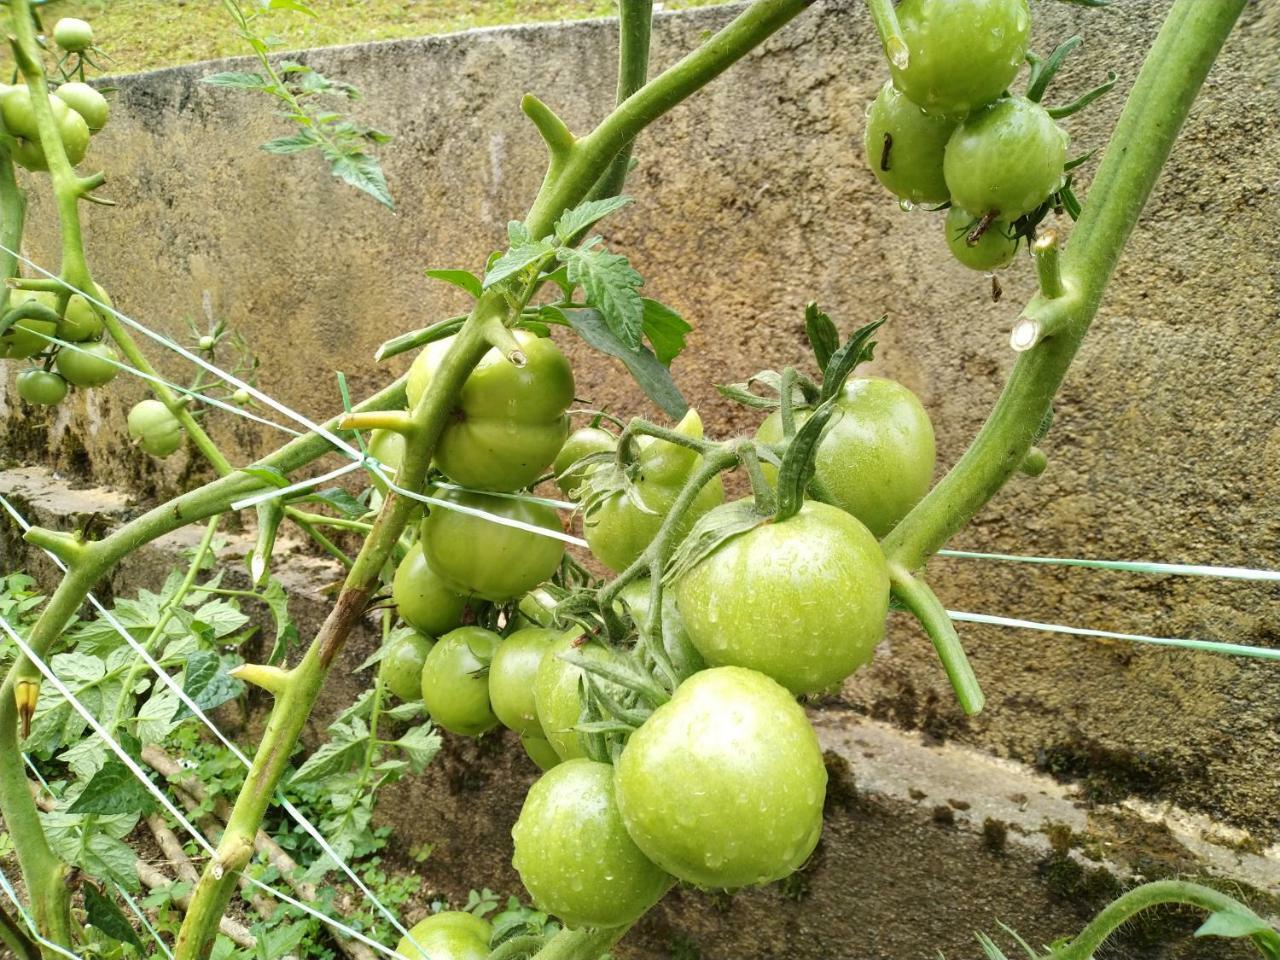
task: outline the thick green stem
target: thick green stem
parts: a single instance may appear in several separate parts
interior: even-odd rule
[[[0,945],[4,945],[17,960],[40,960],[40,951],[38,945],[30,939],[25,930],[7,911],[0,909]]]
[[[644,86],[648,76],[653,10],[653,0],[619,0],[619,64],[617,94],[617,104],[622,104]],[[612,197],[621,193],[630,169],[634,140],[629,140],[618,153],[591,192],[590,197],[596,199]]]
[[[949,678],[964,711],[970,715],[978,714],[984,706],[985,698],[959,638],[953,622],[942,604],[926,583],[913,577],[900,567],[890,565],[892,593],[920,620],[930,638]]]
[[[5,249],[0,251],[0,282],[19,273],[16,251],[21,248],[27,203],[25,192],[18,187],[13,164],[6,147],[0,144],[0,239]],[[0,291],[0,317],[8,310],[12,293],[7,284]]]
[[[614,928],[591,928],[576,930],[562,930],[534,956],[533,960],[599,960],[602,954],[622,939],[631,925]]]
[[[1194,906],[1211,913],[1221,911],[1253,913],[1232,898],[1211,888],[1184,881],[1169,880],[1148,883],[1128,891],[1101,911],[1069,944],[1053,951],[1049,956],[1054,960],[1090,960],[1113,932],[1140,912],[1151,907],[1163,904],[1184,904]]]
[[[882,542],[888,558],[909,571],[916,570],[989,501],[1021,464],[1099,306],[1113,270],[1206,75],[1247,0],[1176,0],[1137,78],[1062,259],[1063,297],[1034,299],[1026,312],[1046,316],[1042,328],[1050,333],[1021,355],[986,424],[957,464]]]

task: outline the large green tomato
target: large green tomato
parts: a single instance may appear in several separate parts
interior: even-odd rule
[[[54,95],[65,103],[84,119],[91,133],[99,132],[106,124],[109,113],[109,104],[101,92],[86,83],[76,81],[62,84],[54,91]]]
[[[885,559],[877,541],[858,520],[838,508],[811,500],[795,515],[783,521],[764,524],[726,541],[674,584],[679,609],[692,642],[709,664],[742,666],[761,671],[797,694],[818,692],[838,683],[870,660],[883,634],[889,599],[889,579]]]
[[[592,454],[615,450],[617,439],[612,433],[598,427],[585,427],[574,431],[565,442],[554,460],[553,467],[557,484],[565,496],[574,497],[576,491],[591,470],[590,465],[574,466],[578,461]]]
[[[388,639],[387,648],[379,665],[380,676],[394,695],[401,700],[407,702],[420,700],[422,693],[422,673],[426,658],[434,644],[431,639],[413,629],[406,629]]]
[[[58,325],[58,335],[61,339],[72,342],[78,342],[94,339],[101,335],[103,328],[103,322],[97,308],[80,294],[75,294],[70,297],[65,311]],[[111,299],[101,285],[93,284],[93,288],[88,291],[95,299],[108,306],[112,305]]]
[[[395,951],[407,960],[487,960],[490,951],[489,946],[493,928],[486,920],[471,913],[460,911],[445,911],[428,917],[409,929],[409,936],[401,938]]]
[[[897,16],[907,48],[907,62],[901,65],[890,62],[894,85],[917,104],[932,113],[959,118],[1000,96],[1018,73],[1026,52],[1031,20],[1027,0],[904,0],[897,6]]]
[[[588,660],[607,659],[610,655],[606,649],[595,643],[580,644],[581,638],[570,634],[563,636],[548,648],[541,661],[534,681],[534,697],[537,716],[545,737],[560,758],[566,760],[583,757],[585,753],[580,737],[575,728],[580,721],[582,705],[579,688],[583,670],[559,657],[564,653],[573,652]],[[606,687],[615,693],[619,691],[606,682]]]
[[[38,141],[39,137],[38,126],[30,90],[24,83],[6,88],[0,98],[0,114],[9,133],[18,138]],[[51,97],[50,104],[55,122],[60,125],[72,111],[66,103]]]
[[[884,537],[929,490],[935,464],[935,435],[927,413],[914,393],[895,381],[879,378],[854,378],[846,384],[835,415],[825,429],[816,459],[813,495],[853,514],[877,537]],[[760,426],[755,439],[773,445],[784,440],[780,413],[774,412]],[[796,411],[797,428],[809,417],[808,411]],[[776,477],[776,469],[763,463],[764,472],[772,482]]]
[[[130,411],[127,418],[128,433],[144,451],[153,456],[161,458],[171,455],[182,445],[185,435],[180,421],[161,401],[153,399],[146,399],[136,404]]]
[[[949,194],[943,174],[943,155],[948,140],[956,125],[955,121],[927,114],[887,81],[867,109],[864,142],[867,163],[881,184],[898,197],[916,204],[936,204],[948,201]]]
[[[8,89],[0,100],[0,111],[7,129],[20,138],[13,149],[13,159],[28,170],[48,170],[47,161],[40,141],[29,89],[23,86]],[[52,96],[49,101],[64,150],[70,163],[74,166],[82,160],[87,152],[91,132],[84,118],[60,99]]]
[[[16,386],[19,396],[29,403],[37,405],[54,406],[64,399],[68,390],[67,382],[55,373],[36,368],[30,368],[17,375]]]
[[[512,633],[504,639],[494,655],[489,672],[489,695],[494,713],[504,725],[522,735],[543,736],[536,709],[534,694],[534,684],[542,658],[562,635],[555,631],[538,627],[529,627]]]
[[[553,341],[522,329],[513,332],[528,360],[522,368],[509,363],[495,348],[486,354],[465,382],[453,413],[435,448],[435,464],[459,485],[487,490],[514,491],[532,484],[550,466],[568,435],[567,410],[574,398],[574,382],[571,367]],[[428,386],[454,339],[449,338],[427,345],[411,365],[406,388],[410,407],[415,405]]]
[[[762,674],[736,667],[720,667],[695,674],[629,738],[616,767],[617,803],[628,832],[647,858],[680,879],[705,888],[736,888],[769,882],[787,876],[803,864],[819,840],[827,775],[819,743],[804,713],[786,690]]]
[[[633,482],[636,494],[649,512],[640,508],[624,491],[611,494],[584,518],[584,534],[593,555],[614,572],[621,572],[637,558],[651,542],[678,496],[688,475],[701,464],[702,458],[696,451],[662,440],[642,437],[637,440],[638,454]],[[723,484],[718,476],[701,489],[691,508],[684,516],[676,533],[677,542],[687,534],[697,519],[724,500]],[[675,429],[682,435],[699,439],[703,437],[702,421],[695,410],[691,408]]]
[[[1007,265],[1017,253],[1018,239],[1012,233],[1011,225],[1002,221],[995,221],[990,224],[975,244],[968,243],[968,236],[978,224],[978,218],[959,207],[953,206],[948,211],[945,222],[946,239],[950,252],[961,263],[973,270],[990,271]]]
[[[681,618],[672,590],[666,589],[663,593],[663,646],[679,678],[683,680],[706,666],[706,662],[693,644]],[[651,602],[650,583],[648,579],[630,581],[619,593],[619,598],[626,603],[639,630],[647,629],[650,620]]]
[[[119,370],[113,361],[118,361],[118,353],[106,342],[92,342],[59,349],[55,362],[57,370],[69,383],[81,387],[91,387],[100,386],[114,379]]]
[[[24,359],[40,353],[52,344],[48,337],[56,336],[58,326],[53,322],[29,317],[25,317],[16,321],[0,338],[0,359]],[[22,302],[17,296],[25,291],[14,291],[15,296],[11,301],[11,308]]]
[[[551,577],[560,564],[565,548],[563,540],[498,523],[482,517],[434,505],[421,525],[425,555],[431,566],[447,585],[460,593],[500,602],[519,596]],[[554,509],[542,504],[461,491],[442,491],[436,495],[458,505],[560,533],[563,527]]]
[[[422,697],[429,715],[441,728],[466,736],[477,736],[496,726],[498,721],[491,708],[485,669],[500,640],[497,634],[479,627],[461,627],[442,636],[425,658],[421,675]]]
[[[547,771],[559,764],[561,760],[556,751],[546,739],[540,736],[522,735],[518,738],[527,755],[541,771]]]
[[[559,765],[541,777],[529,791],[512,832],[514,844],[513,863],[536,907],[559,918],[569,927],[615,927],[634,922],[661,898],[672,879],[644,856],[628,834],[616,805],[613,766],[584,759],[574,759]]]
[[[431,567],[425,558],[421,543],[414,543],[396,569],[392,586],[392,596],[401,618],[415,629],[433,637],[438,636],[461,625],[463,612],[467,604],[466,599],[451,589]]]
[[[955,204],[977,215],[996,212],[1001,220],[1012,221],[1040,206],[1059,188],[1063,180],[1068,136],[1042,106],[1021,96],[998,100],[967,118],[955,131],[948,142],[944,158],[944,175]]]

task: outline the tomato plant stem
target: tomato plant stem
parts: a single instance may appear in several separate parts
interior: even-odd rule
[[[653,9],[653,0],[619,0],[619,63],[617,93],[617,103],[621,104],[643,87],[648,77]],[[629,171],[634,144],[634,139],[628,141],[615,157],[590,194],[591,199],[608,198],[621,193]]]
[[[984,706],[985,698],[953,623],[945,608],[925,582],[914,577],[899,566],[891,564],[889,569],[892,592],[923,625],[934,646],[963,710],[970,715],[978,714]]]

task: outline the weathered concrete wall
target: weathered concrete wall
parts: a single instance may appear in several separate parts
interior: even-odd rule
[[[122,79],[113,123],[94,144],[119,207],[87,210],[95,270],[124,310],[176,335],[206,297],[248,337],[263,358],[263,387],[314,416],[338,407],[330,369],[344,370],[358,395],[387,376],[369,360],[382,339],[459,310],[460,298],[420,276],[424,266],[476,266],[502,238],[504,222],[521,214],[541,175],[542,146],[516,108],[520,91],[536,91],[582,131],[608,107],[615,30],[606,22],[507,30],[314,53],[312,63],[365,89],[362,117],[398,136],[383,154],[400,213],[392,217],[304,161],[267,157],[252,146],[281,131],[264,101],[197,85],[209,65]],[[1212,74],[1061,396],[1045,476],[1013,482],[954,545],[1016,553],[1162,559],[1276,567],[1280,532],[1280,230],[1280,10],[1255,3]],[[861,4],[823,3],[702,95],[657,124],[642,144],[631,190],[640,200],[607,231],[648,279],[647,290],[682,309],[698,328],[675,376],[717,432],[751,429],[754,416],[719,399],[711,385],[805,359],[800,306],[815,297],[848,329],[885,310],[890,316],[875,367],[917,389],[936,421],[943,465],[953,462],[984,417],[1012,361],[1005,334],[1034,283],[1025,263],[1006,273],[1004,300],[991,304],[984,280],[947,259],[937,218],[898,211],[861,162],[862,108],[885,75]],[[882,655],[832,704],[1074,780],[1097,821],[1119,800],[1157,813],[1170,803],[1207,820],[1221,847],[1256,852],[1280,843],[1280,675],[1274,665],[969,625],[961,629],[990,702],[979,719],[961,717],[921,632],[897,617]],[[1124,631],[1277,645],[1275,588],[938,559],[928,573],[948,607]],[[991,894],[969,925],[1038,913],[1044,937],[1063,930],[1063,916],[1022,891],[1028,872],[986,875],[955,846],[942,846],[947,869],[920,868],[930,847],[878,836],[853,816],[858,845],[880,843],[877,872],[897,863],[895,905],[920,904],[919,939],[888,933],[886,911],[850,912],[856,869],[821,866],[814,883],[861,936],[850,956],[907,956],[968,938],[942,903],[963,904],[979,882],[1006,875],[1008,902]],[[181,462],[161,473],[126,450],[121,414],[143,391],[132,383],[65,406],[47,423],[0,392],[0,449],[138,491],[190,482]],[[1167,1],[1135,0],[1099,12],[1036,2],[1037,49],[1080,31],[1089,39],[1060,82],[1076,93],[1113,66],[1122,76],[1116,92],[1067,124],[1081,150],[1102,145]],[[439,815],[476,846],[435,862],[443,885],[467,882],[450,864],[509,881],[503,850],[519,787],[495,771],[499,807],[484,829],[468,825],[467,803]],[[570,343],[582,395],[621,411],[646,408],[612,363]],[[733,11],[718,9],[661,18],[656,57],[669,63]],[[46,199],[34,200],[29,254],[47,264],[57,256]],[[726,930],[743,919],[732,912],[719,922],[698,911],[712,956],[773,956],[752,942],[711,939],[702,922]],[[833,956],[833,942],[793,917],[789,955]],[[219,422],[219,437],[255,453],[270,439],[255,427]],[[1117,844],[1167,863],[1151,833]],[[428,802],[417,788],[405,788],[407,810]]]

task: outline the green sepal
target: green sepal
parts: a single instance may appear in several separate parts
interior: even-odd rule
[[[837,410],[837,396],[832,396],[823,402],[797,431],[788,445],[778,472],[775,521],[781,522],[797,514],[803,505],[805,494],[815,473],[815,462],[823,431]],[[833,364],[840,362],[833,358]]]
[[[833,353],[823,371],[823,381],[819,401],[824,402],[839,395],[843,389],[845,382],[859,364],[873,359],[874,347],[873,335],[887,320],[887,314],[882,316],[854,332],[842,347]]]
[[[1046,112],[1055,120],[1061,119],[1072,115],[1082,110],[1091,103],[1111,90],[1116,84],[1119,76],[1113,71],[1108,71],[1106,81],[1082,94],[1074,100],[1062,106],[1046,108]],[[1066,169],[1072,169],[1069,165]]]
[[[649,676],[615,653],[608,662],[588,659],[573,652],[559,654],[560,659],[580,669],[585,674],[605,680],[648,700],[655,708],[670,698]]]
[[[1062,42],[1045,61],[1031,60],[1031,68],[1025,95],[1028,100],[1038,103],[1042,100],[1050,82],[1061,67],[1067,56],[1078,46],[1083,43],[1083,36],[1075,35]]]
[[[839,335],[835,325],[828,315],[820,310],[815,301],[810,301],[805,307],[805,330],[813,350],[819,370],[826,370],[831,357],[839,347]]]
[[[771,519],[771,515],[760,510],[752,499],[734,501],[718,506],[702,516],[676,550],[663,574],[663,582],[669,584],[677,582],[729,540],[757,527]]]

